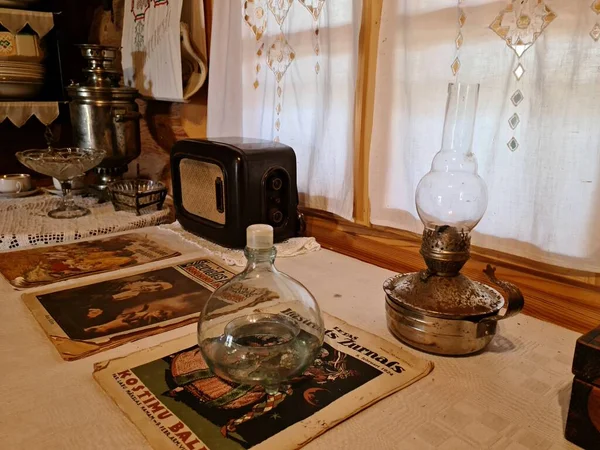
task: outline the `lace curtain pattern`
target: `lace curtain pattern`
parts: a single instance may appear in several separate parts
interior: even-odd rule
[[[375,112],[370,159],[371,223],[422,232],[414,204],[415,189],[420,179],[429,169],[433,157],[440,147],[448,82],[481,83],[481,90],[473,149],[480,163],[479,172],[489,187],[489,205],[486,215],[475,230],[473,241],[476,245],[565,267],[600,272],[600,130],[597,125],[600,114],[600,0],[507,0],[502,2],[487,0],[384,0],[376,80]]]
[[[214,6],[208,110],[208,136],[215,138],[227,136],[241,136],[279,141],[293,147],[298,158],[298,182],[302,204],[307,206],[329,211],[347,218],[352,218],[353,202],[354,97],[357,73],[358,43],[362,4],[357,0],[235,0],[215,2]]]

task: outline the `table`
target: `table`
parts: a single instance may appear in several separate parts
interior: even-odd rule
[[[437,367],[428,377],[389,397],[337,426],[308,445],[307,450],[358,449],[417,449],[466,450],[470,449],[551,450],[577,448],[564,440],[563,433],[568,407],[572,377],[570,369],[577,333],[522,315],[500,324],[500,332],[486,353],[466,358],[442,358],[411,351],[433,361]],[[63,361],[20,299],[20,294],[2,280],[0,286],[3,322],[0,328],[0,366],[3,372],[0,378],[0,449],[103,449],[150,449],[143,437],[95,382],[92,376],[93,363],[122,356],[195,331],[195,326],[189,326],[140,341],[75,362]],[[325,311],[388,340],[395,341],[386,328],[382,283],[393,272],[326,250],[278,261],[278,267],[299,280],[311,290]],[[172,234],[172,242],[184,255],[170,261],[174,263],[206,255],[203,251]],[[137,269],[120,270],[119,275],[127,275]],[[161,233],[156,229],[143,229],[151,233]],[[60,283],[66,287],[75,281]],[[147,267],[163,265],[161,261]]]

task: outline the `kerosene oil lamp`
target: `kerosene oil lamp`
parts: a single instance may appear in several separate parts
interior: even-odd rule
[[[477,352],[489,344],[493,338],[498,321],[518,313],[523,308],[524,300],[519,290],[512,284],[497,280],[492,267],[488,266],[485,272],[492,283],[501,287],[508,294],[506,302],[500,293],[487,285],[471,280],[459,272],[470,257],[470,232],[481,220],[486,210],[488,201],[486,184],[477,172],[477,160],[472,150],[472,145],[479,90],[479,85],[449,84],[442,148],[435,156],[430,171],[421,179],[416,192],[417,211],[425,227],[420,251],[428,268],[418,273],[401,274],[387,280],[384,285],[386,296],[386,309],[389,329],[397,338],[419,349],[436,354],[461,355]]]

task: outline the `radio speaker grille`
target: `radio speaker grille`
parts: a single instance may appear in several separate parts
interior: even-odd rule
[[[226,224],[225,195],[225,179],[224,174],[220,166],[210,163],[187,158],[181,160],[180,165],[182,205],[185,210],[192,214],[211,221],[221,225]]]

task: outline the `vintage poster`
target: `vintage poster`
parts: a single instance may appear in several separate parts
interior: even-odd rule
[[[6,254],[0,260],[0,273],[15,287],[20,289],[37,287],[84,276],[106,272],[148,263],[180,255],[180,253],[173,250],[140,233],[132,233],[103,239],[86,241],[69,244],[29,249]]]
[[[397,346],[325,313],[326,339],[315,362],[292,383],[282,386],[276,395],[267,394],[262,387],[246,386],[228,382],[213,375],[198,349],[195,334],[183,337],[120,359],[96,364],[94,377],[129,418],[141,431],[155,449],[190,450],[293,449],[299,448],[337,424],[387,396],[426,376],[433,368],[433,364],[410,354]],[[279,313],[288,314],[288,310],[278,306]]]
[[[174,266],[114,279],[87,284],[56,291],[51,289],[22,296],[24,301],[64,359],[69,360],[77,359],[145,337],[194,322],[198,316],[212,292],[236,275],[211,259],[206,258]]]

